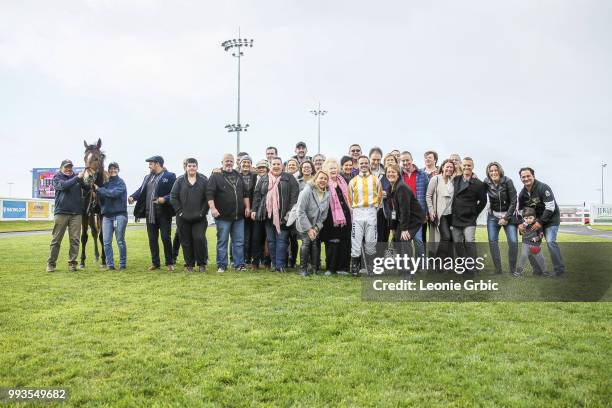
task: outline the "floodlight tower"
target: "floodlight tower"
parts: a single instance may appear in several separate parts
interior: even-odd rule
[[[242,50],[243,47],[253,47],[253,39],[246,39],[240,38],[240,27],[238,38],[225,41],[221,44],[225,51],[230,51],[231,49],[232,56],[237,58],[238,70],[237,106],[237,122],[234,124],[229,124],[224,127],[229,130],[227,132],[236,132],[237,136],[237,142],[236,155],[240,150],[240,131],[246,131],[249,126],[248,124],[243,126],[240,121],[240,89],[241,79],[240,75],[241,67],[241,57],[245,54]]]
[[[321,126],[320,128],[321,122],[321,116],[323,116],[328,112],[324,110],[321,110],[320,102],[319,101],[318,108],[319,109],[314,110],[310,110],[310,113],[314,114],[317,118],[318,122],[318,146],[317,153],[320,154],[321,152]]]

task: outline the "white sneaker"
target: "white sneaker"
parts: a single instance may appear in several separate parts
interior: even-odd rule
[[[217,271],[219,273],[225,273],[226,271],[224,268],[220,267],[219,267]]]

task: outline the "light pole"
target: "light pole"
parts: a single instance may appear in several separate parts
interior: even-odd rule
[[[602,205],[605,203],[604,200],[604,168],[607,167],[607,163],[603,163],[602,161],[601,168],[601,203]]]
[[[320,130],[321,130],[320,126],[321,122],[321,116],[325,115],[328,112],[324,110],[321,110],[320,102],[319,102],[317,110],[312,110],[309,112],[313,114],[317,117],[318,121],[318,148],[317,153],[320,154],[321,152],[321,134]]]
[[[237,99],[237,123],[226,125],[225,128],[230,132],[236,132],[237,136],[237,141],[236,156],[240,151],[240,132],[245,131],[249,125],[242,126],[240,122],[240,72],[241,66],[240,62],[243,55],[242,47],[253,47],[253,39],[244,39],[240,38],[240,27],[238,38],[225,41],[221,44],[225,51],[233,50],[232,52],[232,56],[237,58],[238,66],[238,76]]]
[[[9,198],[12,198],[12,187],[14,184],[14,182],[9,182],[7,183],[9,187]]]

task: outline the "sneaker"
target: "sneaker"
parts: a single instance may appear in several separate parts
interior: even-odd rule
[[[345,271],[337,271],[337,274],[341,276],[345,276],[349,275],[349,272]]]
[[[511,274],[515,277],[520,277],[522,276],[522,272],[518,270],[515,271]]]
[[[194,271],[194,268],[190,266],[187,266],[186,268],[186,272],[191,273],[195,272]]]
[[[168,272],[173,272],[174,270],[174,265],[167,265],[167,268]]]
[[[226,271],[226,269],[222,267],[220,267],[217,269],[217,273],[225,273]]]
[[[71,272],[76,272],[77,268],[76,265],[72,264],[70,266],[69,264],[68,271]]]
[[[55,266],[53,265],[48,264],[46,268],[46,272],[54,272],[55,270]]]
[[[201,265],[197,268],[200,270],[198,271],[202,273],[206,272],[206,267],[205,265]]]
[[[151,265],[148,269],[148,271],[152,271],[160,269],[160,266],[156,265]]]
[[[339,272],[334,272],[327,270],[329,271],[327,271],[323,274],[326,276],[332,276],[337,274],[338,273],[339,275]]]
[[[236,272],[243,272],[247,271],[247,268],[244,266],[238,266],[240,267],[236,268]]]
[[[300,276],[307,277],[310,275],[307,270],[303,270],[298,273]]]

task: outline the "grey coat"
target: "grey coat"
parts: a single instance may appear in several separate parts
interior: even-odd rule
[[[296,206],[297,207],[295,224],[298,232],[304,233],[314,227],[318,232],[323,228],[323,223],[327,216],[329,207],[329,192],[325,191],[322,199],[320,202],[318,196],[310,184],[306,184],[303,190],[300,192]]]

